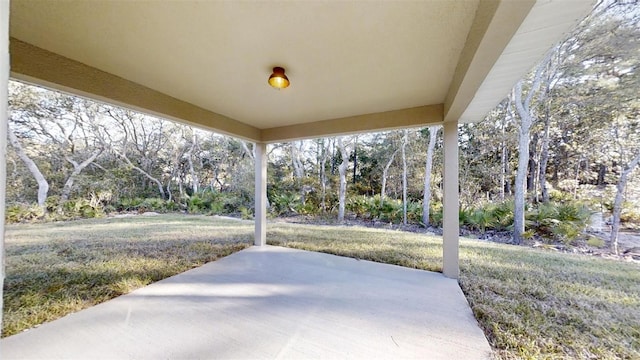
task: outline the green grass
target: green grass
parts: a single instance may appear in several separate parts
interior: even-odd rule
[[[460,251],[460,284],[474,313],[499,359],[640,359],[640,265],[579,255],[564,254],[522,247],[462,239]],[[343,227],[325,227],[275,224],[269,227],[268,239],[270,244],[340,255],[433,271],[441,271],[442,238],[392,231]]]
[[[460,252],[461,264],[460,284],[498,359],[640,359],[640,268],[638,264],[462,239]],[[7,278],[5,286],[5,336],[92,305],[157,280],[202,264],[243,248],[252,242],[253,230],[252,223],[199,216],[161,215],[162,216],[77,221],[64,223],[11,225],[7,227]],[[342,227],[284,224],[270,224],[268,228],[269,243],[440,272],[442,248],[440,238],[402,232],[354,227]]]
[[[251,223],[200,216],[165,215],[156,217],[142,217],[114,219],[94,219],[60,223],[8,225],[6,231],[6,277],[4,287],[4,311],[2,335],[8,336],[121,295],[148,284],[204,264],[249,246],[252,242],[253,228]]]

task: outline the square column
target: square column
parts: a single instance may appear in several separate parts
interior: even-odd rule
[[[254,207],[255,231],[254,246],[262,246],[266,245],[266,230],[267,190],[267,162],[266,143],[255,143],[254,147],[255,151],[255,190]]]
[[[459,188],[458,173],[459,169],[458,150],[458,125],[457,121],[443,123],[444,143],[443,147],[444,152],[443,197],[443,274],[447,277],[457,279],[459,274]]]
[[[0,160],[0,199],[0,310],[3,310],[3,296],[2,292],[5,273],[4,229],[6,188],[6,157],[7,135],[8,111],[8,85],[10,65],[9,48],[9,1],[0,1]],[[0,317],[0,329],[3,321]]]

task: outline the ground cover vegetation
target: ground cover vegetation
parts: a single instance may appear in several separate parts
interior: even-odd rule
[[[461,269],[460,284],[498,359],[529,359],[546,358],[569,359],[631,359],[640,356],[640,269],[637,263],[617,261],[462,238],[461,244]],[[139,215],[121,218],[92,219],[61,223],[15,224],[7,227],[7,277],[4,296],[5,302],[3,336],[7,336],[90,306],[244,248],[252,243],[253,222],[198,215],[163,214],[156,216]],[[442,238],[401,231],[358,227],[308,225],[273,222],[268,227],[269,244],[320,252],[432,271],[441,271]]]
[[[462,238],[460,249],[460,285],[478,321],[493,348],[497,359],[633,359],[640,356],[640,270],[639,264],[555,252]],[[319,232],[316,226],[306,225],[277,224],[270,227],[268,236],[270,244],[326,253],[432,271],[441,271],[442,238],[389,230],[366,228],[323,227]]]
[[[31,225],[24,224],[8,226],[6,233],[6,277],[4,285],[4,309],[2,336],[8,336],[105,301],[151,283],[204,264],[245,248],[252,243],[253,224],[240,223],[236,220],[213,219],[202,216],[187,216],[173,214],[160,217],[140,216],[136,217],[80,220],[69,222],[54,222]]]

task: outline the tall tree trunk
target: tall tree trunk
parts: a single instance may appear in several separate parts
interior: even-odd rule
[[[550,120],[549,99],[545,103],[545,124],[543,136],[542,141],[542,147],[540,157],[539,184],[541,192],[542,202],[545,203],[549,203],[549,194],[546,179],[546,175],[548,163],[549,153],[549,140]]]
[[[519,98],[522,91],[522,81],[519,81],[514,90],[516,101],[516,107],[521,118],[519,133],[518,160],[518,164],[515,183],[514,208],[514,231],[513,238],[515,243],[519,244],[522,242],[525,229],[525,189],[526,174],[528,166],[529,148],[529,133],[532,119],[528,111],[518,109],[523,106]]]
[[[199,189],[199,178],[197,173],[195,170],[193,163],[192,155],[194,151],[198,145],[197,136],[194,131],[192,137],[192,142],[191,146],[185,155],[186,155],[192,184],[192,188],[193,194],[198,193]]]
[[[611,249],[615,254],[619,254],[618,243],[618,236],[620,224],[620,219],[624,194],[628,177],[628,176],[640,162],[640,151],[622,172],[616,186],[617,190],[614,202],[613,211],[612,228],[610,238],[610,243]]]
[[[505,174],[507,174],[507,178],[505,180],[504,186],[504,190],[506,195],[510,196],[513,194],[511,178],[511,171],[509,159],[509,153],[508,149],[505,148],[506,157],[505,168]]]
[[[346,188],[347,184],[346,175],[349,159],[349,155],[347,151],[347,148],[344,143],[342,137],[338,137],[337,141],[339,149],[341,153],[342,161],[338,168],[340,181],[339,194],[339,204],[338,221],[340,222],[344,221],[345,210],[346,194]]]
[[[503,117],[501,127],[502,136],[501,147],[501,182],[500,197],[501,201],[504,201],[505,197],[506,186],[507,158],[507,153],[505,137],[505,128],[504,119]]]
[[[62,206],[69,198],[72,190],[73,184],[77,176],[89,165],[102,153],[102,148],[97,150],[93,151],[89,157],[81,163],[78,163],[72,159],[67,157],[67,161],[72,164],[74,169],[65,182],[62,191],[59,204],[60,209],[57,211],[60,211]]]
[[[602,186],[606,185],[606,179],[607,167],[604,163],[600,163],[598,169],[598,174],[596,186]]]
[[[300,190],[300,196],[302,205],[305,203],[305,190],[303,185],[304,171],[304,167],[302,162],[300,158],[300,149],[298,148],[298,144],[302,145],[301,140],[300,142],[294,141],[289,144],[291,152],[292,164],[294,171],[294,175],[295,181]]]
[[[46,179],[35,163],[24,151],[20,143],[15,134],[9,126],[7,130],[10,142],[15,151],[18,156],[23,162],[36,181],[38,185],[38,189],[37,200],[39,206],[44,207],[48,192],[49,185]]]
[[[550,51],[538,65],[536,69],[531,87],[525,99],[522,98],[523,92],[523,80],[518,81],[513,90],[512,94],[517,112],[520,118],[518,167],[516,177],[514,203],[514,228],[513,237],[514,243],[518,244],[522,243],[523,237],[525,230],[525,184],[529,159],[529,141],[530,129],[533,122],[533,118],[530,106],[534,96],[541,84],[543,71],[546,67],[551,58],[552,52]]]
[[[429,141],[427,149],[425,172],[425,176],[423,198],[423,218],[422,220],[425,227],[428,227],[430,223],[430,210],[431,188],[431,178],[433,159],[433,155],[438,132],[439,128],[432,125],[429,129]]]
[[[356,182],[357,176],[357,172],[358,160],[357,155],[358,157],[357,151],[358,137],[356,136],[354,140],[354,152],[353,150],[354,158],[353,176],[352,183],[355,185],[357,181]]]
[[[582,154],[581,154],[576,166],[575,177],[573,187],[573,196],[574,200],[577,200],[577,191],[579,183],[580,171],[582,162],[584,158]]]
[[[395,156],[399,150],[398,149],[394,150],[394,151],[383,169],[381,191],[380,198],[381,196],[381,203],[384,202],[384,199],[386,195],[386,186],[388,174],[388,171],[390,167],[391,166]]]
[[[547,185],[547,171],[549,156],[549,136],[551,117],[550,113],[551,111],[551,103],[550,94],[552,86],[551,84],[553,76],[554,76],[557,70],[557,64],[559,60],[555,61],[551,60],[549,62],[548,72],[545,86],[543,99],[544,103],[544,130],[542,140],[542,145],[540,157],[539,182],[540,190],[543,203],[549,203],[549,193]],[[558,47],[558,51],[560,51],[560,47]]]
[[[334,137],[331,142],[331,174],[332,176],[335,175],[335,165],[336,147],[336,140]]]
[[[534,192],[536,188],[537,169],[537,165],[536,158],[537,154],[538,134],[534,133],[530,141],[528,162],[527,183],[527,192]]]
[[[403,168],[402,177],[402,187],[403,195],[402,193],[403,205],[403,224],[407,226],[407,173],[406,150],[406,145],[408,141],[408,130],[405,129],[401,147],[401,152]]]
[[[326,212],[326,185],[327,181],[326,174],[326,164],[328,151],[325,145],[324,137],[320,142],[321,150],[320,172],[321,194],[321,209],[323,213]]]

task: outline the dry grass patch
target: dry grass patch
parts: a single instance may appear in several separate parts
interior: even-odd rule
[[[640,267],[636,264],[577,255],[563,254],[521,247],[462,239],[460,252],[461,266],[460,284],[498,359],[640,359]],[[394,231],[362,228],[277,224],[269,227],[268,239],[270,244],[328,253],[434,271],[441,271],[442,238]]]
[[[110,299],[151,283],[204,264],[245,248],[253,242],[253,223],[199,216],[163,215],[155,217],[137,217],[117,219],[97,219],[58,223],[8,225],[6,233],[6,276],[4,288],[4,314],[2,335],[7,336]]]

